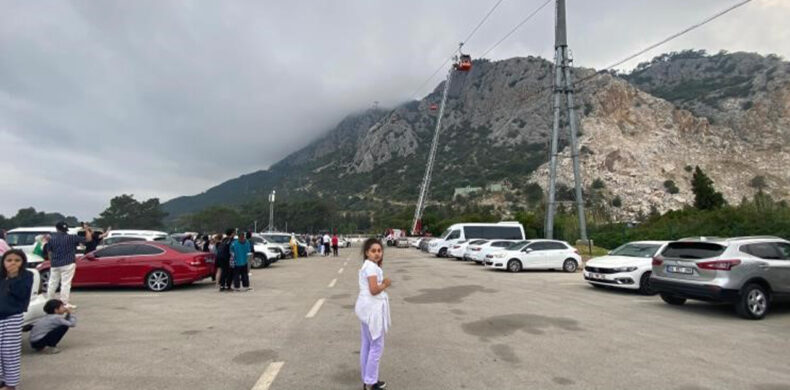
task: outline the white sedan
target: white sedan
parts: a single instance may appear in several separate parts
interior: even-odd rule
[[[447,253],[448,257],[452,257],[458,260],[463,260],[468,246],[472,244],[479,244],[485,242],[485,240],[461,240],[450,246]]]
[[[543,269],[547,270],[558,269],[568,272],[575,272],[582,263],[581,257],[576,249],[566,242],[562,241],[541,239],[520,242],[504,250],[486,256],[485,267],[487,268],[507,270],[511,272],[519,272],[524,269]]]
[[[652,273],[652,259],[655,254],[660,252],[669,243],[666,241],[639,241],[626,244],[612,251],[608,255],[591,259],[587,263],[584,269],[584,278],[595,287],[608,286],[636,290],[645,295],[651,295],[655,293],[650,286],[650,277]]]
[[[466,261],[467,260],[473,261],[479,264],[483,264],[487,255],[499,251],[506,249],[519,241],[517,240],[485,240],[479,244],[471,244],[468,246],[464,256]]]
[[[27,310],[23,316],[23,330],[28,331],[34,322],[45,315],[43,308],[47,300],[44,294],[42,294],[41,283],[42,283],[39,272],[35,269],[30,268],[27,270],[34,274],[34,279],[31,291],[31,299]]]

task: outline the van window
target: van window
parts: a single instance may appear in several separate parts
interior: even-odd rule
[[[446,240],[450,240],[457,239],[460,237],[460,230],[453,230],[450,234],[446,239]]]
[[[449,235],[453,232],[452,231],[451,229],[447,229],[440,237],[442,238],[440,239],[448,239]]]
[[[39,235],[52,234],[48,232],[13,232],[11,233],[7,233],[6,238],[6,242],[11,246],[26,246],[35,244],[35,237]]]
[[[518,226],[465,226],[464,231],[465,237],[468,239],[472,238],[489,239],[512,240],[524,240],[521,230]]]
[[[715,257],[720,255],[724,252],[725,248],[724,246],[718,244],[706,242],[672,242],[664,249],[661,255],[670,258],[693,259],[702,259]]]

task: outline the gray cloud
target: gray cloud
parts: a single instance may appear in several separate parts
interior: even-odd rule
[[[374,99],[391,106],[413,97],[412,93],[466,35],[495,1],[403,1],[363,0],[323,2],[307,1],[147,1],[56,1],[42,2],[2,1],[0,17],[0,141],[0,214],[14,214],[18,208],[29,206],[91,218],[105,207],[112,196],[122,193],[166,199],[200,191],[231,177],[266,167],[319,136],[349,112],[369,106]],[[731,4],[722,0],[611,1],[568,0],[569,38],[577,65],[602,68]],[[788,55],[790,3],[779,0],[760,0],[623,66],[627,69],[662,52],[692,48],[741,50]],[[553,7],[548,7],[488,56],[493,59],[530,55],[552,57]],[[483,52],[542,1],[505,1],[466,47],[472,54]],[[418,93],[427,94],[439,81],[441,74]]]

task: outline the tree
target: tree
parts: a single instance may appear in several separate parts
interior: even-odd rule
[[[64,221],[72,226],[76,226],[80,223],[77,218],[73,216],[65,216],[60,213],[48,213],[41,211],[37,211],[32,207],[19,209],[16,215],[10,218],[6,218],[0,215],[0,228],[7,229],[18,227],[47,226],[54,226],[57,222]]]
[[[697,166],[693,175],[692,182],[692,190],[695,196],[695,202],[694,206],[698,209],[703,210],[711,210],[723,207],[726,203],[721,193],[716,191],[713,185],[713,181]]]
[[[100,214],[100,217],[94,220],[93,224],[97,226],[118,228],[151,229],[162,229],[164,226],[163,220],[168,214],[161,210],[161,206],[158,198],[151,198],[141,203],[134,199],[133,195],[123,194],[112,199],[108,208]]]
[[[758,190],[758,192],[762,192],[764,190],[768,187],[766,178],[762,175],[758,175],[751,179],[750,184],[749,182],[750,187],[754,188]]]
[[[225,206],[213,206],[190,215],[181,218],[179,227],[200,232],[223,232],[227,229],[240,227],[245,219],[241,216],[237,210],[233,208]]]
[[[676,184],[673,180],[666,180],[663,184],[666,190],[671,194],[676,194],[680,191]]]
[[[621,196],[615,196],[615,197],[612,201],[612,206],[619,208],[622,206],[622,199],[619,197]]]

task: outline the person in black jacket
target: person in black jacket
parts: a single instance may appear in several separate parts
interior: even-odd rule
[[[0,271],[0,388],[14,390],[19,384],[21,375],[21,354],[23,313],[27,310],[31,296],[34,274],[26,269],[27,259],[25,253],[20,250],[13,249],[3,253]]]
[[[226,230],[226,236],[222,241],[217,244],[217,251],[216,258],[217,266],[220,270],[219,280],[218,280],[220,292],[228,292],[232,291],[231,285],[233,278],[233,271],[230,266],[230,246],[233,240],[235,233],[234,229],[231,228]]]

